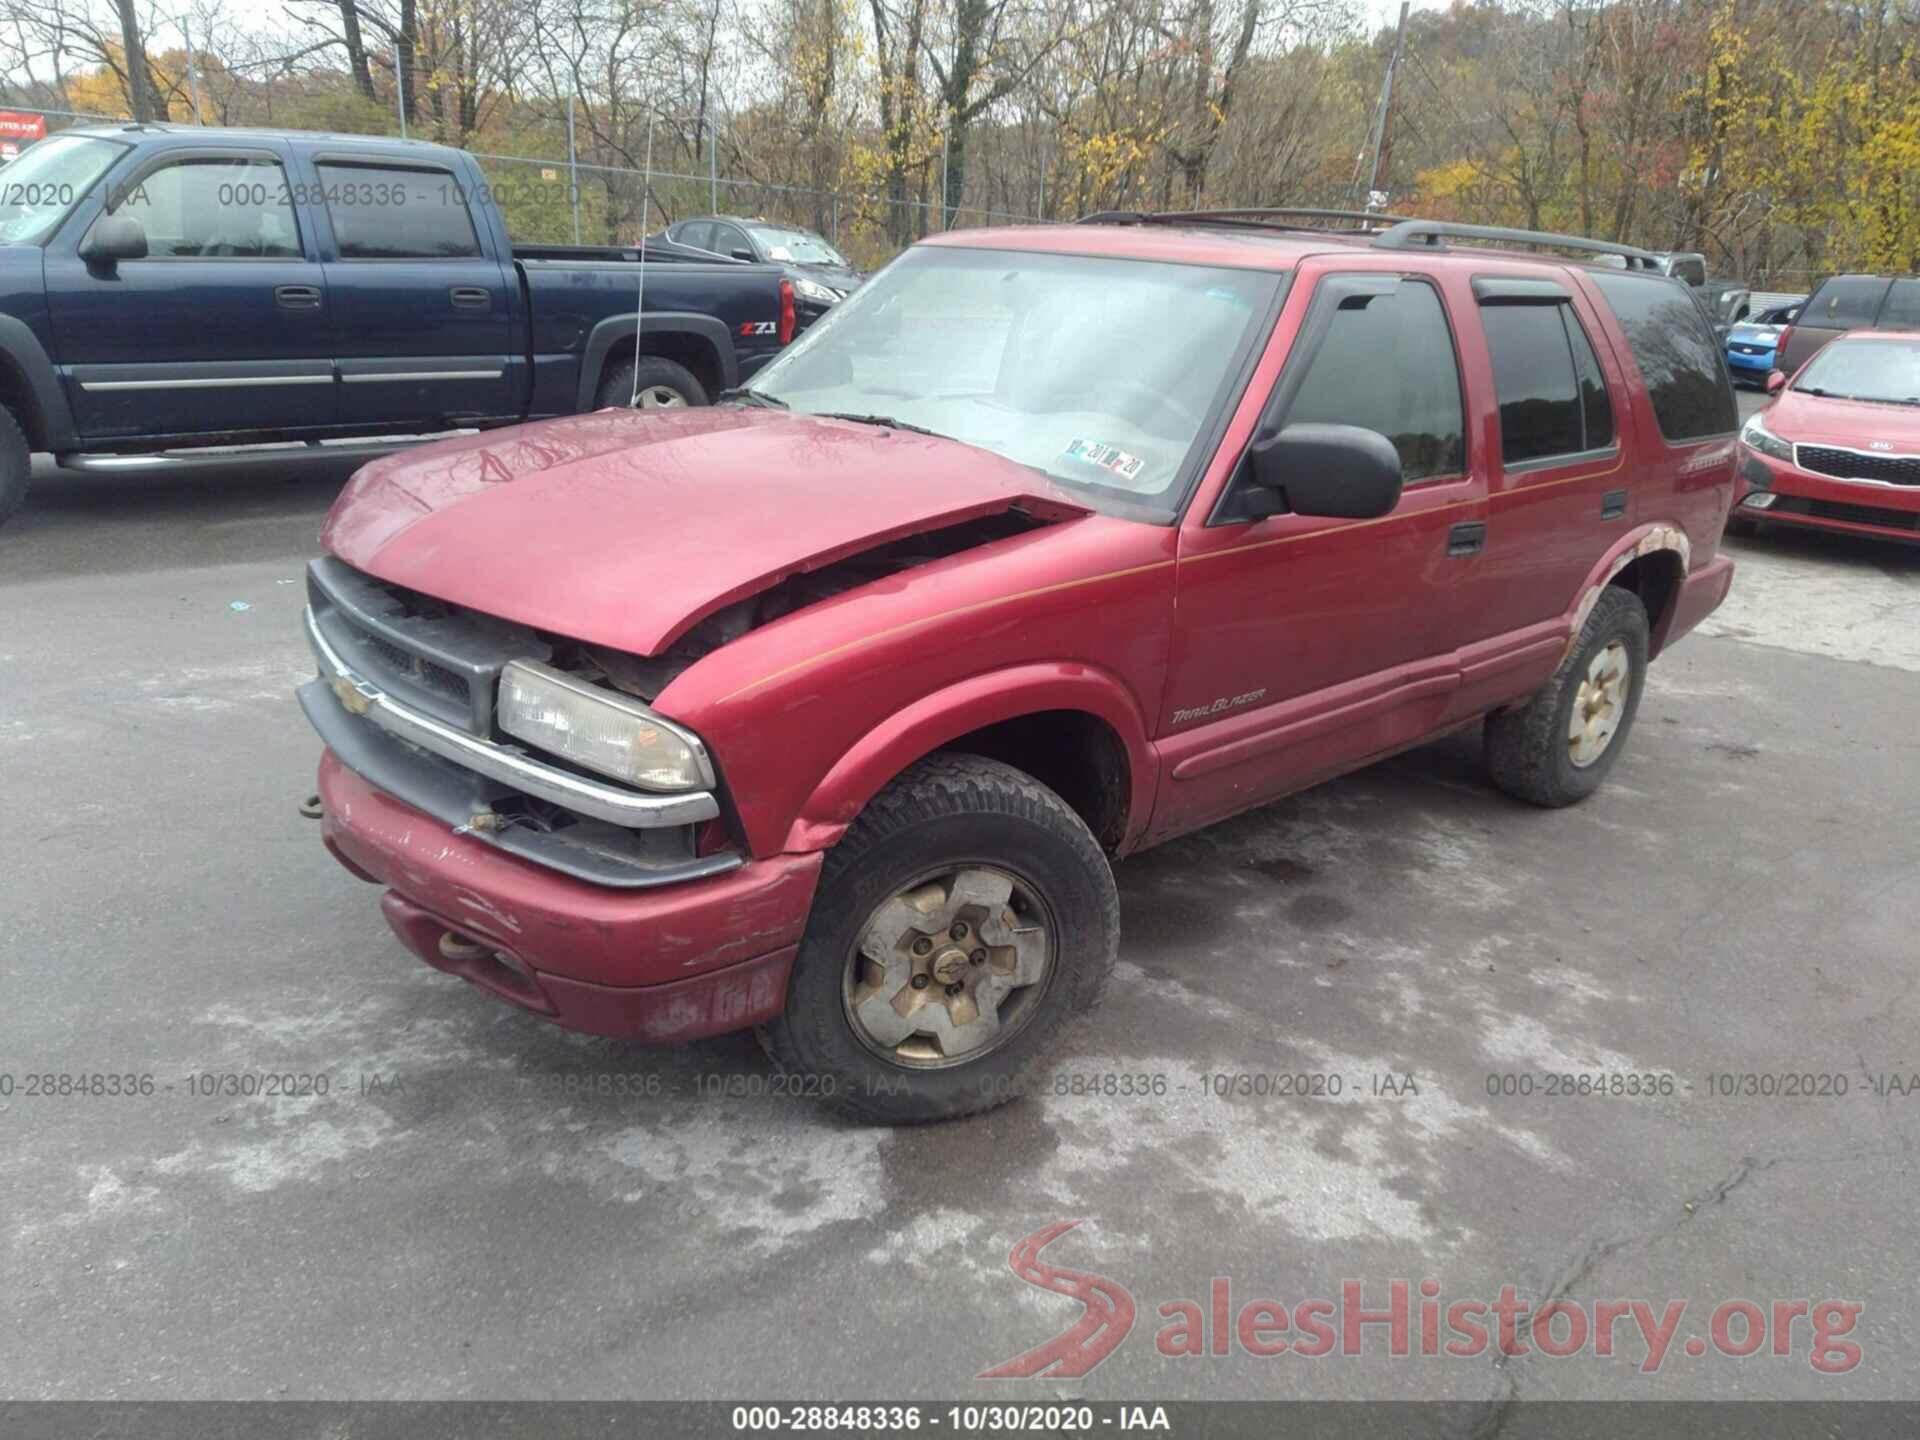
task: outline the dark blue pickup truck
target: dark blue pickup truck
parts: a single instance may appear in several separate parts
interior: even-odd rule
[[[398,436],[507,424],[618,404],[697,405],[749,376],[793,336],[794,292],[775,267],[741,264],[657,241],[639,249],[513,246],[486,177],[471,155],[432,144],[358,136],[134,125],[72,129],[33,145],[0,174],[0,522],[20,506],[35,450],[73,468],[163,466],[210,447]]]

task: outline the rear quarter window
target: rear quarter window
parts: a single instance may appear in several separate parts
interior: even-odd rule
[[[1920,329],[1920,279],[1907,278],[1894,281],[1878,321],[1879,328],[1904,330]]]
[[[1590,277],[1616,315],[1647,389],[1663,438],[1673,443],[1732,433],[1737,427],[1736,405],[1717,338],[1688,291],[1674,280],[1650,275],[1597,272]]]

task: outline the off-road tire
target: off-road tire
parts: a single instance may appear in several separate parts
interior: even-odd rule
[[[9,411],[0,408],[0,526],[20,509],[26,498],[31,476],[31,450],[19,423]]]
[[[1571,650],[1551,678],[1527,703],[1490,716],[1485,725],[1484,748],[1492,783],[1510,796],[1546,808],[1565,807],[1589,796],[1600,786],[1625,746],[1645,687],[1649,644],[1649,624],[1644,605],[1634,593],[1619,586],[1605,586],[1586,619]],[[1625,646],[1632,672],[1623,715],[1604,750],[1585,768],[1574,765],[1569,748],[1569,728],[1576,696],[1593,658],[1617,639]]]
[[[596,408],[624,408],[630,405],[636,393],[655,387],[677,392],[691,408],[710,404],[706,389],[691,371],[674,361],[658,356],[641,356],[637,364],[632,360],[620,362],[607,373],[596,398]]]
[[[1024,1093],[1035,1069],[1045,1062],[1063,1025],[1096,1005],[1116,960],[1119,931],[1118,893],[1107,857],[1085,823],[1054,791],[1008,764],[968,755],[939,754],[914,764],[877,795],[825,859],[811,916],[793,968],[784,1014],[759,1029],[761,1044],[779,1069],[843,1113],[869,1123],[906,1124],[948,1119],[984,1111]],[[907,1068],[880,1057],[857,1036],[843,1000],[845,971],[863,928],[881,903],[934,866],[982,864],[1010,873],[1045,901],[1053,920],[1050,973],[1029,1017],[1015,1033],[977,1058],[940,1069]]]

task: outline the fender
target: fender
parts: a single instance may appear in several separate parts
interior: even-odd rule
[[[1673,552],[1680,561],[1682,583],[1691,572],[1691,544],[1684,530],[1677,524],[1654,522],[1637,527],[1613,546],[1593,570],[1569,612],[1570,626],[1566,648],[1562,655],[1562,664],[1577,642],[1580,629],[1608,583],[1629,564],[1641,557],[1661,551]],[[1656,635],[1654,649],[1659,649]]]
[[[645,336],[660,334],[695,335],[711,344],[716,351],[724,389],[738,384],[738,362],[726,323],[712,316],[690,312],[647,312],[644,316],[643,355]],[[636,315],[626,314],[601,319],[589,332],[582,355],[576,407],[582,414],[594,408],[599,378],[609,351],[624,339],[630,346],[636,329]]]
[[[1127,828],[1118,849],[1123,853],[1132,847],[1147,827],[1157,783],[1158,760],[1141,711],[1130,691],[1110,672],[1078,662],[1033,662],[973,676],[927,695],[889,717],[851,747],[816,786],[789,830],[783,850],[803,853],[833,845],[872,797],[906,767],[961,736],[985,726],[1045,711],[1078,710],[1102,719],[1117,733],[1128,756],[1130,785]]]
[[[77,445],[77,434],[68,401],[49,356],[31,328],[17,317],[0,315],[0,365],[18,377],[35,413],[19,417],[30,440],[39,439],[34,448],[60,453],[73,450]]]

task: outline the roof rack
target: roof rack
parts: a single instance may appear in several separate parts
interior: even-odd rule
[[[1661,258],[1646,250],[1625,244],[1563,234],[1467,224],[1447,221],[1414,219],[1400,221],[1371,241],[1373,247],[1392,250],[1406,250],[1420,247],[1437,248],[1444,239],[1453,238],[1547,247],[1619,257],[1625,261],[1625,268],[1660,272]]]
[[[1081,217],[1076,224],[1123,224],[1219,222],[1250,224],[1266,224],[1287,216],[1310,220],[1335,220],[1361,222],[1374,225],[1395,225],[1408,223],[1404,217],[1379,213],[1304,207],[1255,207],[1161,212],[1103,211]],[[1297,229],[1315,229],[1323,227],[1276,224],[1272,228]]]

